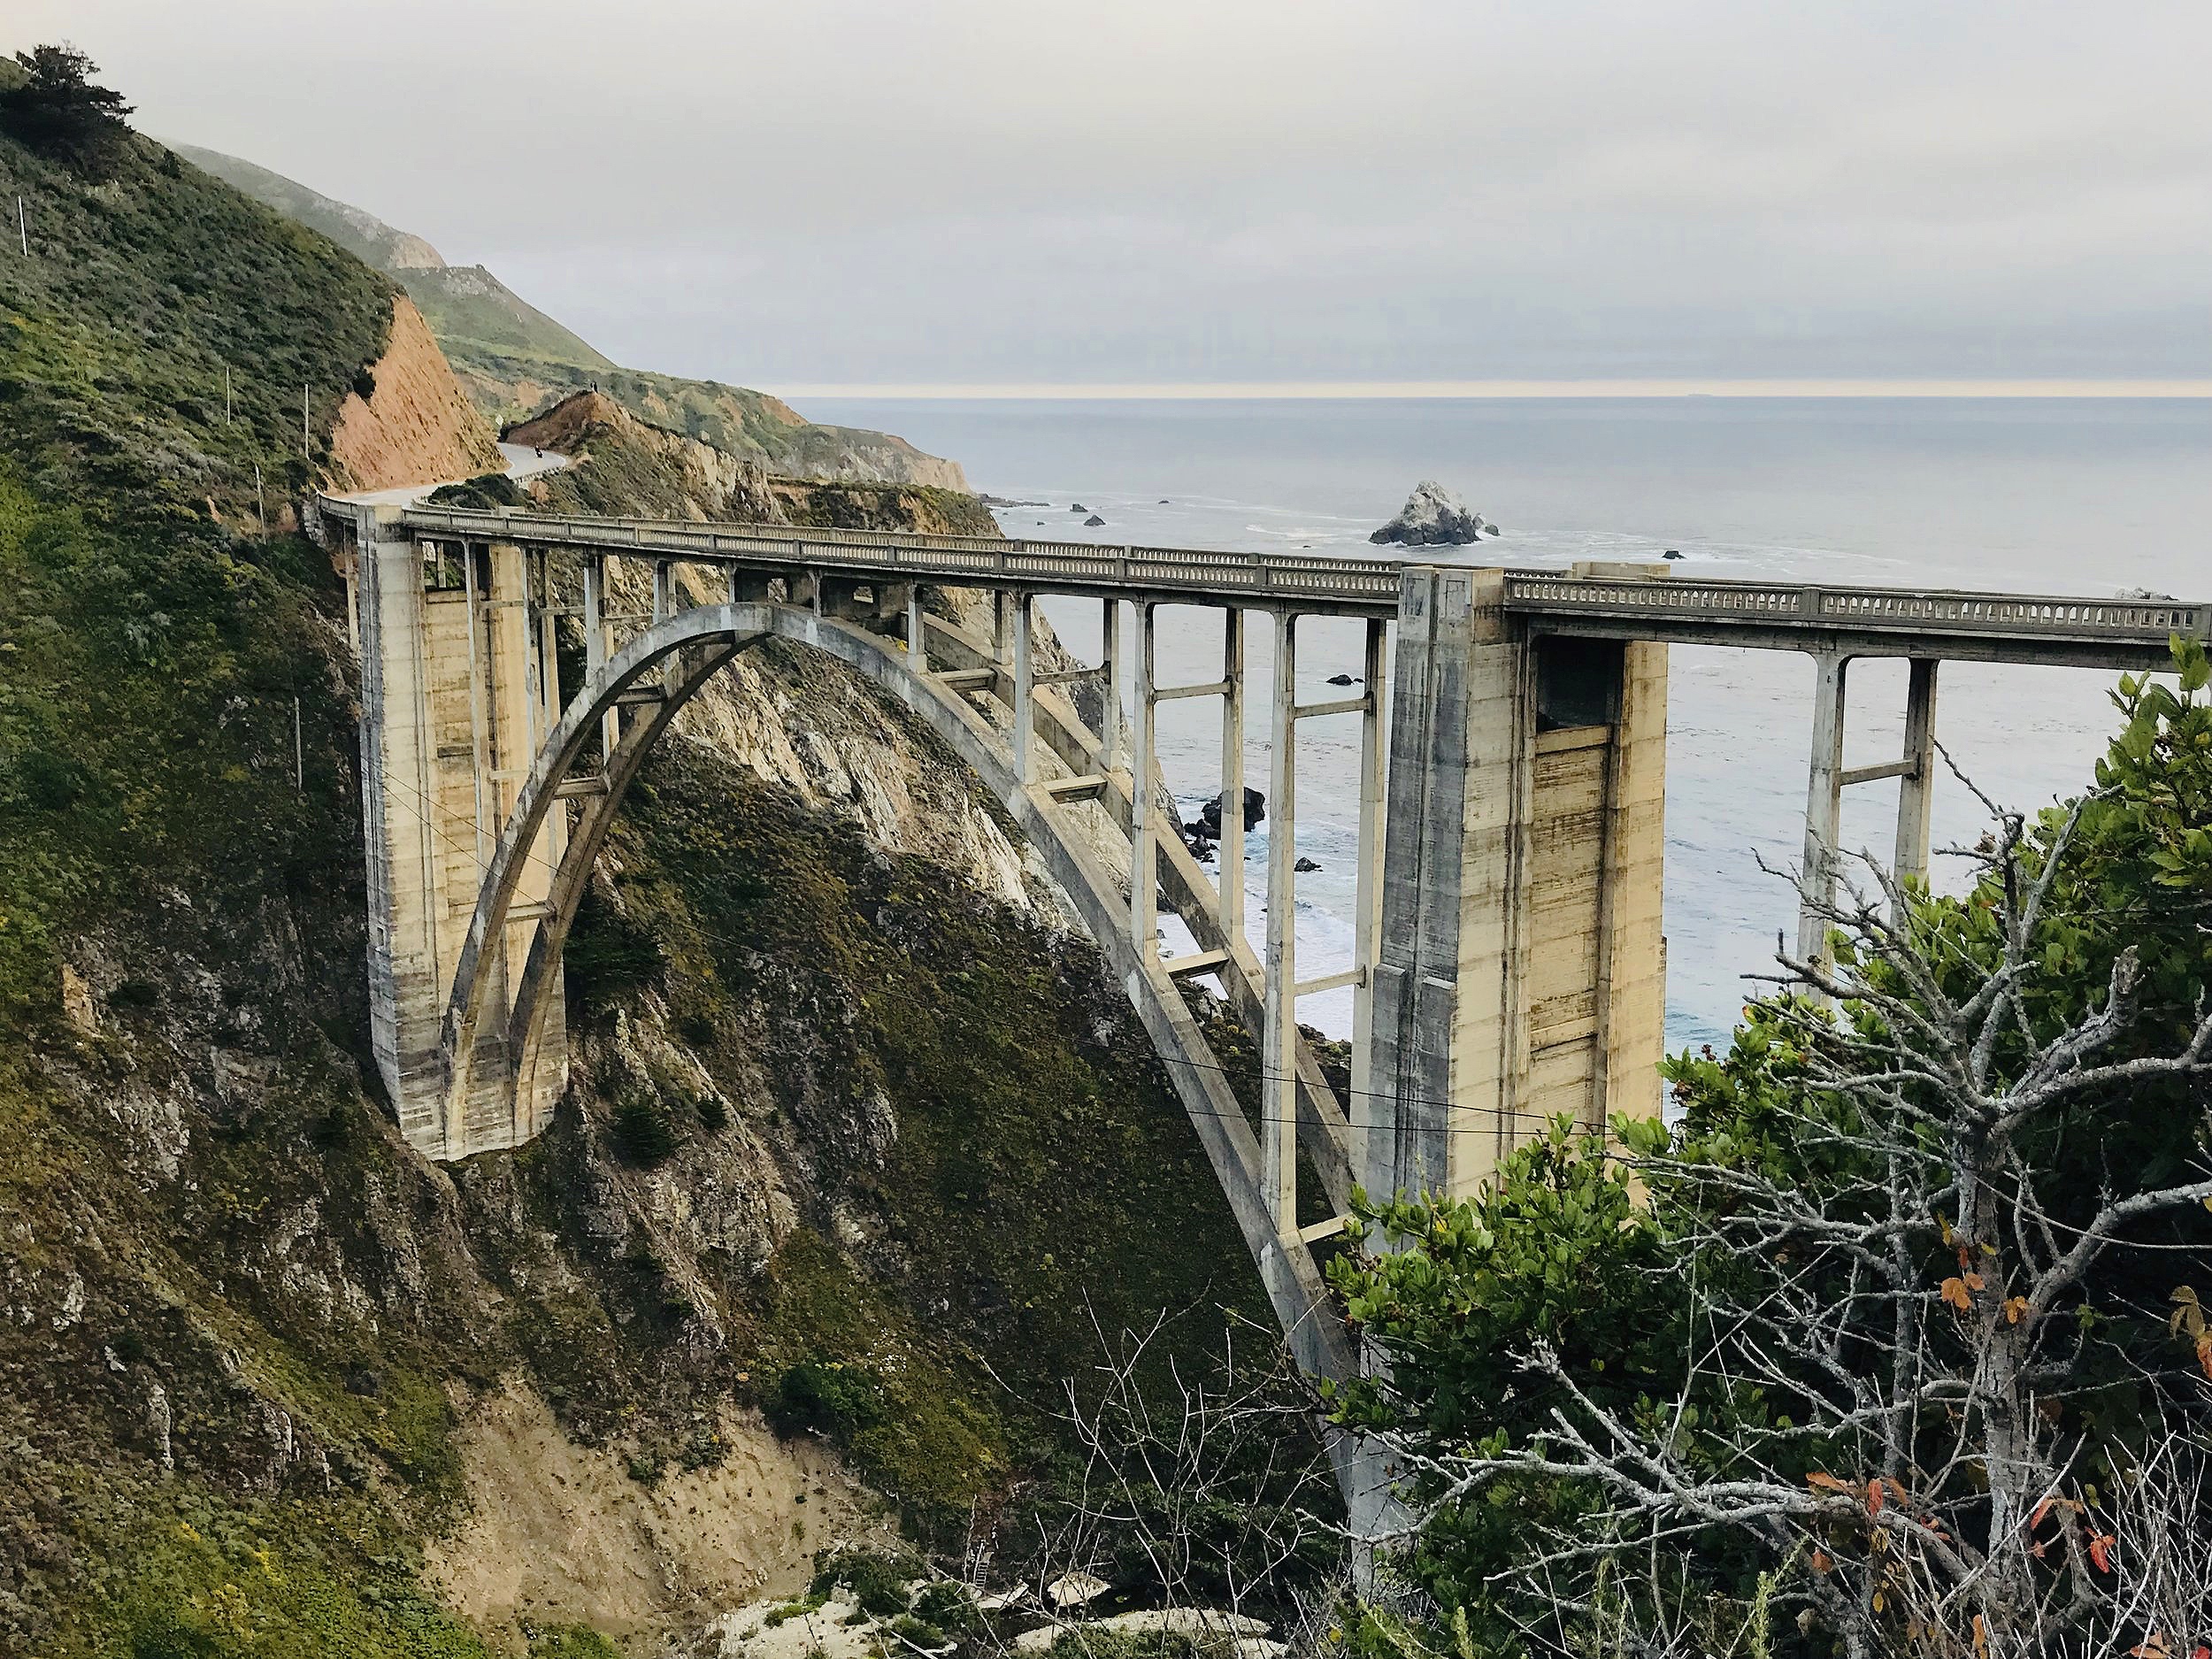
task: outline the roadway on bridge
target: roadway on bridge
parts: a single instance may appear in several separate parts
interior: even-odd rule
[[[567,465],[571,457],[562,453],[502,442],[496,446],[506,464],[506,474],[512,481],[524,482]],[[413,506],[425,500],[431,493],[447,484],[467,481],[457,478],[334,495],[332,499],[366,505]]]

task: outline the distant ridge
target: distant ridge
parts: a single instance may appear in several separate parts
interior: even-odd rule
[[[1174,401],[1347,400],[1515,398],[2121,398],[2212,399],[2212,378],[1996,379],[1554,379],[1385,381],[823,383],[785,387],[784,396],[901,401],[958,400]]]
[[[680,431],[734,456],[756,459],[774,472],[795,478],[922,485],[966,492],[970,487],[958,464],[927,454],[892,434],[810,423],[778,398],[748,388],[620,367],[563,325],[522,299],[483,265],[452,266],[428,241],[250,161],[191,145],[173,142],[169,148],[196,166],[323,235],[400,283],[419,309],[458,379],[478,406],[503,426],[530,418],[577,392],[597,388],[645,421]]]

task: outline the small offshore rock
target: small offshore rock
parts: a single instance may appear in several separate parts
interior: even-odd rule
[[[1100,527],[1104,526],[1106,522],[1100,515],[1093,513],[1085,520],[1086,527]]]
[[[1413,490],[1398,516],[1370,536],[1371,543],[1414,546],[1458,546],[1471,543],[1486,530],[1496,533],[1478,513],[1471,511],[1456,494],[1434,480],[1422,480]]]
[[[1308,856],[1301,856],[1294,862],[1294,870],[1299,872],[1317,872],[1323,868],[1318,863]]]
[[[1069,510],[1070,513],[1085,513],[1089,511],[1082,503],[1072,503]]]
[[[1328,678],[1325,683],[1333,687],[1348,687],[1356,683],[1361,683],[1361,678],[1340,672]]]
[[[1664,551],[1662,556],[1664,560],[1671,561],[1681,560],[1685,556],[1678,550],[1671,549]]]
[[[1248,831],[1265,820],[1265,797],[1263,793],[1248,786],[1243,795],[1244,828]],[[1222,797],[1217,795],[1201,807],[1200,820],[1210,838],[1218,840],[1222,823]]]

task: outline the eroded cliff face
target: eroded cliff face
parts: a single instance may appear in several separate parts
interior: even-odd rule
[[[735,454],[676,430],[641,420],[605,394],[582,391],[560,402],[542,415],[507,428],[506,441],[569,455],[572,465],[536,480],[532,499],[545,511],[995,536],[999,533],[987,511],[961,487],[793,477],[772,471],[757,455]]]
[[[328,480],[336,490],[372,490],[470,476],[503,467],[489,427],[460,388],[419,312],[405,296],[394,296],[389,342],[364,383],[349,391],[341,403],[332,434]]]

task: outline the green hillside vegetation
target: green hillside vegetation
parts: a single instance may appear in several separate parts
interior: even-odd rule
[[[580,338],[520,298],[482,266],[450,267],[428,242],[360,210],[244,159],[186,144],[171,146],[185,159],[262,203],[326,235],[361,260],[395,277],[414,301],[450,358],[483,357],[584,371],[612,369],[613,365]]]
[[[340,397],[370,380],[389,321],[390,284],[334,243],[127,134],[104,182],[0,136],[0,189],[28,201],[32,256],[0,257],[0,1276],[12,1315],[0,1321],[0,1650],[81,1659],[435,1659],[490,1651],[421,1585],[422,1542],[453,1519],[465,1493],[455,1402],[524,1378],[579,1438],[618,1450],[639,1480],[723,1456],[715,1413],[757,1403],[788,1431],[833,1438],[933,1537],[1064,1454],[1034,1402],[1095,1340],[1083,1284],[1114,1324],[1185,1310],[1171,1351],[1193,1373],[1215,1362],[1222,1306],[1259,1310],[1259,1291],[1193,1138],[1131,1014],[1086,951],[918,860],[885,859],[848,816],[810,807],[735,767],[672,745],[650,768],[620,838],[626,866],[572,941],[572,1018],[582,1037],[672,1019],[724,1087],[715,1098],[608,1060],[601,1092],[579,1087],[532,1147],[434,1171],[400,1144],[366,1054],[355,677],[339,585],[321,549],[260,524],[317,474]],[[706,1214],[758,1176],[736,1153],[739,1120],[792,1163],[799,1224],[765,1264],[670,1235],[645,1181]],[[856,1156],[850,1125],[876,1089],[899,1135],[882,1157]],[[820,664],[785,666],[817,705],[866,695]],[[299,387],[308,388],[309,454],[299,454]]]

